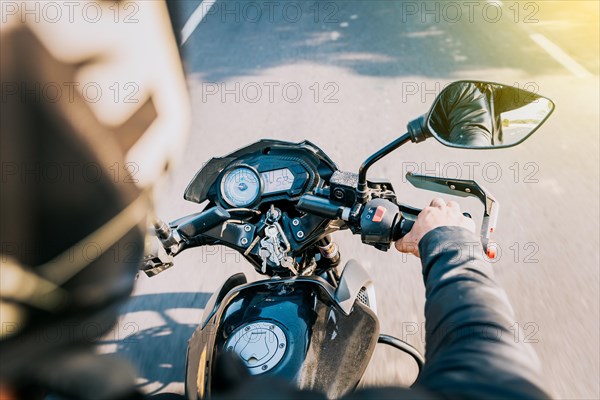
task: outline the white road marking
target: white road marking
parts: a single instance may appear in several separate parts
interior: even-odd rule
[[[593,75],[558,46],[543,35],[535,33],[530,35],[530,38],[534,41],[552,57],[577,77],[586,78],[592,77]]]
[[[181,45],[185,44],[188,39],[208,13],[217,0],[203,0],[194,11],[186,22],[181,31]]]

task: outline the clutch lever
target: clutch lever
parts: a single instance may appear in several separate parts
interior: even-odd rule
[[[488,257],[493,259],[496,256],[495,249],[491,244],[491,234],[495,232],[499,210],[499,203],[490,192],[473,180],[454,179],[414,174],[409,171],[406,175],[407,180],[414,186],[421,189],[429,190],[461,197],[475,197],[479,199],[484,206],[484,213],[481,230],[481,241],[484,249]]]

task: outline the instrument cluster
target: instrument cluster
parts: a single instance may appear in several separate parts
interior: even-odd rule
[[[302,195],[307,188],[309,181],[314,181],[314,173],[300,163],[292,160],[285,160],[269,157],[262,157],[252,162],[241,162],[227,168],[222,172],[218,182],[218,199],[224,208],[252,208],[258,206],[264,201],[274,201],[284,199],[293,199]]]

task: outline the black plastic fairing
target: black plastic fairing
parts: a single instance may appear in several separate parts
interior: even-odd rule
[[[228,166],[249,156],[259,157],[261,155],[267,156],[271,154],[283,157],[287,155],[301,158],[306,162],[313,165],[314,173],[326,178],[332,174],[337,168],[335,164],[320,148],[308,141],[297,143],[275,140],[262,140],[235,151],[223,157],[213,158],[197,173],[188,185],[184,193],[184,199],[197,203],[201,203],[211,197],[215,198],[217,194],[215,183],[224,170]],[[271,162],[265,156],[265,163]],[[273,169],[277,168],[274,163]]]

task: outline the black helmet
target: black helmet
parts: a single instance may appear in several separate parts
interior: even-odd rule
[[[187,125],[187,107],[183,74],[166,10],[162,2],[139,2],[140,11],[148,18],[134,27],[139,34],[121,38],[113,46],[120,55],[124,46],[135,47],[151,33],[159,38],[148,54],[136,55],[129,61],[116,59],[126,72],[140,73],[135,64],[138,58],[150,72],[136,80],[141,94],[136,104],[115,105],[111,98],[102,110],[102,101],[92,102],[81,89],[86,84],[80,75],[87,67],[114,60],[106,54],[112,47],[101,46],[92,27],[87,31],[76,24],[78,32],[66,32],[69,20],[53,24],[43,20],[32,23],[16,14],[1,26],[0,71],[3,86],[0,127],[2,170],[1,222],[0,331],[0,385],[20,390],[43,387],[77,398],[111,398],[129,389],[134,375],[131,369],[113,358],[93,356],[91,345],[115,325],[120,304],[131,293],[143,253],[147,214],[151,210],[150,187],[183,143]],[[86,37],[91,40],[91,46],[67,45],[69,41],[85,41]],[[108,25],[106,31],[119,36],[119,28]],[[148,64],[148,57],[163,61]],[[112,5],[98,2],[98,6],[105,8]],[[86,83],[101,84],[101,78]],[[113,96],[105,86],[104,96]],[[108,34],[103,45],[112,43]],[[127,82],[130,77],[124,76],[119,82]],[[152,155],[150,160],[144,159],[143,154]]]

